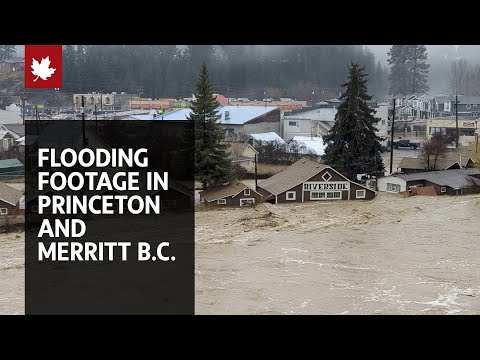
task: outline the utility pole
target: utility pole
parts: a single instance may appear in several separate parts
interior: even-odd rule
[[[85,132],[85,114],[84,101],[84,97],[82,94],[82,111],[81,109],[82,115],[82,124],[83,142],[83,148],[86,148],[87,146],[87,144]]]
[[[26,104],[26,98],[25,91],[23,91],[23,93],[21,97],[23,106],[22,111],[22,115],[23,125],[25,125],[25,115],[26,107],[25,102]]]
[[[96,133],[98,133],[98,126],[97,111],[97,105],[95,102],[94,106],[95,116],[95,123]]]
[[[391,135],[390,154],[390,174],[394,173],[393,172],[393,149],[394,133],[394,129],[395,111],[395,97],[393,100],[393,111],[391,129]]]
[[[455,104],[456,112],[455,110],[456,131],[456,148],[460,147],[459,146],[459,135],[458,118],[458,96],[456,93],[455,98]]]
[[[257,190],[257,155],[255,152],[255,172],[254,176],[255,182],[255,190]]]

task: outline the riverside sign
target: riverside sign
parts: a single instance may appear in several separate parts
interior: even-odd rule
[[[332,190],[341,191],[348,191],[350,188],[350,183],[347,181],[340,181],[338,182],[305,182],[303,185],[303,190],[306,191]]]

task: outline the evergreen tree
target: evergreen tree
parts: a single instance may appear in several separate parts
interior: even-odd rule
[[[428,81],[428,77],[429,69],[430,65],[426,63],[427,58],[426,45],[408,45],[407,48],[408,59],[408,63],[410,71],[411,85],[411,93],[421,93],[425,92],[429,90]]]
[[[6,60],[11,58],[16,52],[15,46],[13,45],[0,45],[0,61]]]
[[[390,81],[390,88],[389,93],[393,95],[400,94],[406,95],[412,93],[422,93],[429,90],[428,81],[428,74],[430,65],[426,63],[427,58],[426,45],[393,45],[388,53],[389,57],[388,62],[391,66]]]
[[[195,137],[195,174],[197,179],[201,181],[204,189],[208,187],[222,184],[231,180],[231,163],[227,151],[227,145],[221,142],[225,139],[225,130],[218,123],[220,116],[217,109],[219,104],[213,95],[213,86],[210,82],[207,67],[204,62],[196,85],[195,98],[190,105],[191,111],[189,119],[194,121]]]
[[[384,150],[380,142],[381,138],[376,135],[376,125],[380,119],[374,116],[375,111],[366,104],[372,97],[367,94],[367,81],[364,68],[353,62],[349,67],[348,82],[342,85],[345,89],[340,99],[344,101],[339,105],[335,120],[335,124],[323,140],[327,144],[324,157],[325,162],[351,179],[355,181],[357,174],[369,174],[382,171],[385,167],[380,153]]]
[[[387,55],[389,56],[388,63],[391,67],[389,79],[390,83],[389,94],[394,95],[400,94],[405,95],[410,93],[409,88],[408,81],[409,77],[408,62],[408,56],[407,45],[393,45]]]

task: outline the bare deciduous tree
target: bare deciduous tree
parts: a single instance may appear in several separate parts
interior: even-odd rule
[[[444,158],[447,151],[447,146],[450,141],[441,134],[435,134],[429,139],[425,140],[421,149],[420,156],[424,161],[428,170],[435,170],[438,159]]]

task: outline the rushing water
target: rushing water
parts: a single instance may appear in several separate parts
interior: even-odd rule
[[[381,194],[373,201],[353,201],[319,202],[305,204],[263,205],[255,208],[227,209],[196,212],[196,313],[201,314],[480,314],[480,196],[450,197],[446,196],[402,198],[392,194]],[[0,234],[0,314],[24,314],[24,234]]]
[[[196,312],[202,314],[480,314],[480,196],[450,197],[420,197],[402,198],[389,194],[380,194],[374,201],[344,201],[295,205],[269,205],[252,209],[237,209],[197,212],[196,227]]]

